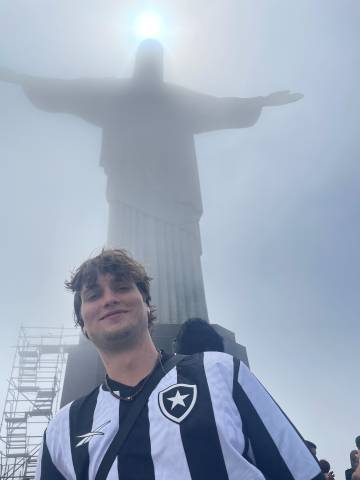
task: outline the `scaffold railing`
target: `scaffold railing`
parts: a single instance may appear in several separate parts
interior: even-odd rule
[[[78,343],[79,336],[72,328],[56,327],[27,327],[21,326],[10,377],[8,381],[8,388],[0,428],[0,480],[34,480],[38,452],[41,446],[43,433],[48,423],[59,408],[61,393],[64,377],[67,354],[72,347]]]

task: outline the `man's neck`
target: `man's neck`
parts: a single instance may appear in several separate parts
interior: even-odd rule
[[[123,384],[131,386],[135,386],[152,371],[157,361],[158,352],[149,334],[144,339],[144,340],[129,350],[114,352],[99,352],[105,367],[106,373],[111,379]]]

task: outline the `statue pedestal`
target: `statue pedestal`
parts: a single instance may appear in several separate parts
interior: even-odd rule
[[[93,344],[81,335],[79,344],[73,347],[69,350],[61,401],[62,406],[88,393],[103,381],[105,375],[105,371],[99,355]],[[158,348],[168,352],[173,352],[173,343],[181,324],[158,324],[153,328],[152,335],[154,342]],[[211,324],[224,339],[224,346],[225,352],[237,357],[248,366],[248,360],[246,348],[236,342],[234,333],[217,324]]]

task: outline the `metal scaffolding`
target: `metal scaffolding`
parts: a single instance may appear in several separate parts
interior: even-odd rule
[[[64,377],[67,354],[73,345],[78,344],[78,335],[74,333],[74,329],[68,329],[56,327],[21,327],[17,345],[15,351],[14,359],[0,427],[0,479],[5,480],[32,480],[35,476],[37,455],[41,445],[43,433],[48,423],[58,409]]]

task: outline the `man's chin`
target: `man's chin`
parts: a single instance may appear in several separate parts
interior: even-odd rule
[[[125,347],[128,348],[134,343],[134,337],[136,337],[134,329],[124,327],[103,332],[100,334],[96,334],[91,337],[91,340],[98,349],[104,351],[114,351],[123,350]]]

